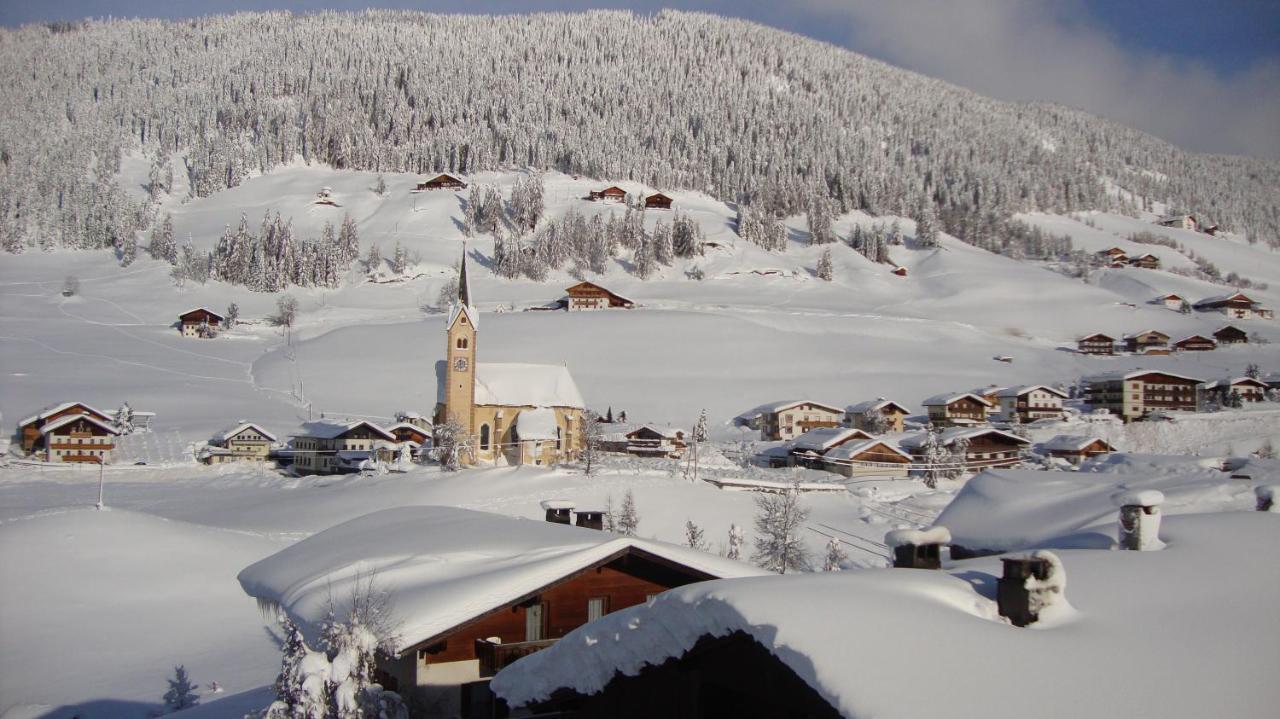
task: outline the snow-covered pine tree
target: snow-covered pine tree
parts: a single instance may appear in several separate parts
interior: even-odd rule
[[[600,441],[602,434],[599,414],[589,409],[584,411],[581,424],[580,444],[582,448],[581,461],[584,467],[584,473],[588,476],[593,476],[597,467]]]
[[[359,256],[359,241],[357,225],[349,213],[345,213],[338,234],[337,242],[339,247],[339,265],[344,268],[349,267]]]
[[[649,279],[654,273],[657,265],[653,245],[650,241],[641,238],[639,246],[635,251],[634,258],[634,272],[637,277],[643,280]]]
[[[737,560],[741,560],[741,550],[745,537],[743,530],[736,523],[731,523],[728,533],[728,547],[726,555],[727,559]]]
[[[189,674],[183,665],[179,665],[174,668],[174,678],[168,680],[169,687],[163,698],[165,705],[164,713],[168,714],[190,708],[199,704],[199,696],[195,692],[195,685],[191,682]]]
[[[1262,374],[1259,365],[1255,363],[1247,363],[1244,373],[1246,377],[1254,379],[1260,379]]]
[[[830,249],[825,249],[819,259],[816,268],[816,274],[819,279],[830,282],[833,278],[834,268]]]
[[[174,238],[174,231],[172,217],[166,212],[159,228],[152,230],[148,251],[153,258],[166,261],[173,265],[177,263],[178,257],[177,245]]]
[[[231,301],[226,310],[226,323],[228,328],[233,327],[237,324],[240,310],[237,303]]]
[[[275,320],[276,324],[287,328],[292,327],[296,319],[298,304],[296,299],[292,295],[286,294],[277,299]]]
[[[953,479],[962,475],[968,465],[968,452],[970,445],[970,441],[963,436],[952,441],[949,454],[950,465],[945,474],[946,477]]]
[[[829,198],[824,195],[816,195],[810,200],[806,214],[806,219],[811,245],[820,245],[834,242],[836,238],[832,225],[834,217],[834,212]]]
[[[670,266],[674,261],[675,254],[672,242],[671,227],[660,219],[655,225],[650,240],[654,249],[655,261],[664,266]]]
[[[380,197],[386,194],[387,187],[383,173],[378,173],[372,188],[373,192]]]
[[[620,515],[617,522],[617,531],[626,536],[635,536],[638,529],[639,519],[638,512],[632,491],[628,489],[624,497]]]
[[[603,530],[612,533],[617,533],[617,523],[615,515],[612,493],[608,493],[606,497],[605,509],[603,515]]]
[[[918,246],[922,248],[933,248],[938,247],[937,219],[932,204],[922,201],[912,214],[917,226],[915,239]]]
[[[837,537],[831,537],[827,544],[823,570],[827,572],[836,572],[841,571],[843,567],[843,563],[847,561],[848,557],[842,546],[842,542]]]
[[[136,237],[133,233],[129,233],[121,239],[119,253],[120,256],[119,261],[121,267],[128,267],[135,261],[137,254],[137,241]]]
[[[686,536],[686,545],[691,548],[701,551],[706,551],[707,547],[704,538],[704,531],[691,521],[687,519],[685,528]]]
[[[863,422],[866,431],[874,435],[884,434],[890,430],[890,425],[889,421],[885,416],[882,411],[873,408],[867,410],[862,414]]]
[[[755,498],[757,513],[755,519],[756,539],[752,560],[762,568],[782,574],[788,571],[809,571],[811,567],[806,546],[800,534],[809,512],[800,503],[799,483],[784,491],[775,493],[758,493]]]
[[[372,273],[380,269],[382,262],[382,257],[376,240],[369,247],[364,261],[366,267],[366,271]]]
[[[397,240],[390,261],[390,267],[393,272],[398,275],[402,275],[406,273],[410,263],[409,252],[400,241]]]
[[[450,416],[446,421],[435,424],[433,428],[433,445],[430,456],[446,471],[456,471],[460,468],[462,459],[470,450],[470,442],[463,427],[456,417]]]

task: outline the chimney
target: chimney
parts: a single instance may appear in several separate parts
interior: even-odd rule
[[[885,535],[885,544],[893,550],[893,567],[898,568],[941,569],[941,549],[952,541],[949,530],[942,526],[936,526],[926,530],[893,530]]]
[[[540,503],[545,512],[546,521],[552,523],[568,525],[571,523],[571,514],[575,506],[573,502],[562,500],[545,500]]]
[[[603,530],[603,511],[599,510],[580,510],[576,512],[576,525],[580,527],[596,530]]]
[[[1113,500],[1120,508],[1119,517],[1118,540],[1121,550],[1150,551],[1162,548],[1163,544],[1158,537],[1161,517],[1160,505],[1164,502],[1164,495],[1158,490],[1139,490],[1123,492],[1113,496]]]
[[[997,596],[998,612],[1015,626],[1024,627],[1039,620],[1042,611],[1061,599],[1065,583],[1065,573],[1058,558],[1050,552],[1039,550],[1026,557],[1002,557],[1003,575],[997,582]]]
[[[1264,485],[1255,487],[1255,494],[1257,501],[1257,511],[1276,513],[1280,513],[1280,505],[1275,500],[1278,488],[1280,490],[1280,485]]]

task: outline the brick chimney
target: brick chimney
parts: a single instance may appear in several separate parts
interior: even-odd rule
[[[1003,575],[997,582],[997,601],[999,614],[1007,618],[1014,626],[1024,627],[1039,620],[1041,612],[1061,598],[1065,585],[1065,572],[1058,557],[1050,552],[1041,550],[1024,557],[1002,557]]]

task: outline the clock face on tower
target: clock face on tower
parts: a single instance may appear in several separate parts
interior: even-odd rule
[[[454,362],[454,367],[455,371],[466,371],[468,367],[468,360],[465,358],[457,358]]]

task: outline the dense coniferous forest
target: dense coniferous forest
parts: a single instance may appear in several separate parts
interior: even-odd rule
[[[937,218],[941,228],[979,244],[1014,211],[1139,210],[1105,188],[1108,180],[1150,200],[1163,201],[1272,246],[1280,245],[1280,164],[1255,158],[1194,155],[1143,133],[1060,106],[1000,102],[824,44],[748,22],[668,10],[652,16],[615,12],[521,16],[447,16],[372,10],[357,14],[242,14],[183,21],[142,20],[65,23],[0,31],[0,75],[8,100],[0,106],[0,246],[13,253],[28,247],[114,248],[131,257],[131,235],[164,222],[152,203],[128,196],[116,178],[123,156],[140,151],[153,162],[149,183],[153,196],[181,185],[201,197],[298,158],[339,168],[422,173],[531,167],[701,191],[747,206],[763,227],[782,214],[860,210]]]

